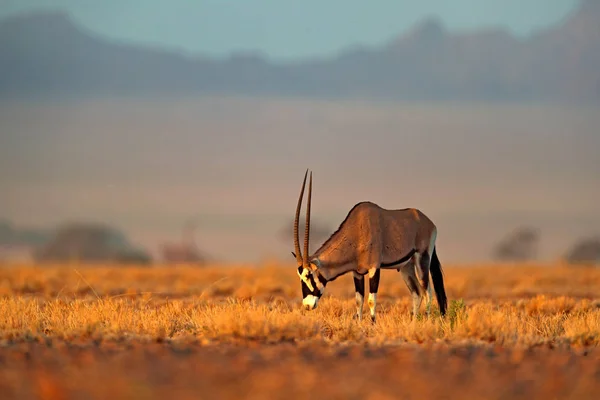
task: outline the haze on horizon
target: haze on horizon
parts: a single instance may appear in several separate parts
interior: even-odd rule
[[[468,0],[415,2],[406,0],[379,0],[375,2],[344,0],[290,2],[267,0],[255,0],[251,2],[212,0],[197,2],[174,0],[168,2],[153,0],[106,0],[99,2],[80,0],[4,0],[0,5],[0,18],[26,12],[42,10],[66,10],[76,21],[97,34],[126,42],[147,44],[178,49],[191,53],[223,58],[234,52],[259,52],[274,60],[296,60],[304,58],[329,57],[349,47],[357,46],[379,46],[408,31],[421,21],[430,17],[439,18],[448,29],[454,31],[475,30],[483,28],[504,28],[519,36],[524,36],[559,22],[577,7],[579,0],[506,0],[501,2],[494,0]]]
[[[110,99],[60,103],[4,104],[0,109],[3,133],[0,137],[0,205],[3,216],[20,226],[47,228],[69,221],[86,220],[105,222],[121,228],[131,239],[153,251],[165,240],[179,240],[184,223],[196,221],[198,245],[220,260],[253,262],[268,256],[286,259],[292,243],[282,239],[281,232],[293,216],[302,175],[309,166],[314,172],[313,219],[333,232],[354,204],[367,199],[389,208],[418,207],[432,217],[439,226],[438,244],[446,262],[469,262],[489,260],[491,248],[517,227],[530,226],[541,229],[540,260],[559,257],[580,238],[598,234],[600,223],[600,186],[598,182],[600,137],[597,133],[600,118],[596,107],[525,106],[424,104],[268,99],[206,98],[202,99],[136,100]]]

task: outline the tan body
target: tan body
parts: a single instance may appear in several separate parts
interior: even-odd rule
[[[307,255],[310,226],[310,207],[312,187],[312,172],[311,174],[307,210],[307,229],[305,233],[304,256],[300,252],[297,228],[306,175],[297,207],[294,231],[296,253],[293,253],[298,262],[298,273],[302,281],[303,303],[307,309],[314,309],[327,283],[348,272],[353,272],[355,286],[358,318],[362,320],[362,310],[364,299],[364,275],[369,274],[369,304],[372,320],[375,321],[375,307],[381,269],[395,269],[401,272],[404,280],[413,298],[413,317],[418,312],[423,296],[427,295],[427,311],[429,315],[432,296],[432,285],[434,287],[441,315],[445,314],[447,304],[441,268],[435,249],[437,230],[435,224],[420,210],[412,208],[392,210],[385,209],[371,202],[362,202],[355,205],[337,230],[313,255]],[[430,272],[434,285],[429,284]]]
[[[312,262],[318,259],[319,271],[329,280],[344,273],[351,271],[364,275],[374,268],[391,269],[399,269],[398,262],[405,258],[413,249],[418,253],[427,251],[435,238],[436,228],[432,221],[420,211],[413,208],[394,210],[387,210],[371,202],[360,202],[352,209],[338,230],[311,257]],[[408,260],[399,263],[406,265]]]

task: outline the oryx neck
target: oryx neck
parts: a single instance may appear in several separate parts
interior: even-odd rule
[[[327,281],[331,281],[342,275],[355,269],[355,265],[351,262],[337,263],[329,263],[319,259],[314,259],[314,263],[317,267],[316,273],[321,276]]]

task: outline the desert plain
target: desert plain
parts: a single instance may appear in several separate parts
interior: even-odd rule
[[[345,275],[330,283],[318,308],[312,311],[302,310],[300,284],[293,265],[281,262],[265,262],[258,265],[171,266],[63,265],[4,265],[0,270],[0,392],[3,398],[36,399],[198,399],[301,399],[317,397],[339,399],[428,399],[432,398],[491,399],[593,399],[600,393],[600,268],[550,264],[445,265],[444,270],[449,306],[448,314],[441,319],[435,300],[431,317],[411,318],[409,293],[397,271],[383,271],[379,287],[376,324],[370,322],[366,303],[362,323],[353,318],[356,308],[351,274]]]

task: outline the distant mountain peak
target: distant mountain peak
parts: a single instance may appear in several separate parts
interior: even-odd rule
[[[563,21],[524,40],[516,41],[507,31],[487,28],[472,32],[456,33],[448,30],[437,16],[431,16],[418,23],[408,32],[379,48],[353,50],[325,60],[292,64],[273,64],[261,53],[249,52],[235,53],[221,60],[204,57],[187,58],[176,52],[113,41],[94,34],[62,11],[29,13],[0,20],[0,97],[43,96],[64,94],[68,96],[125,95],[226,94],[252,95],[357,96],[410,99],[465,99],[469,100],[486,99],[521,100],[573,99],[600,101],[600,0],[588,0]]]
[[[411,36],[421,39],[426,40],[440,39],[445,35],[446,31],[445,27],[441,19],[435,16],[429,16],[416,25],[411,34]]]
[[[63,35],[75,35],[80,34],[84,31],[76,24],[68,13],[61,11],[49,10],[51,11],[36,11],[19,14],[0,20],[0,30],[11,35],[35,35],[42,38],[48,35],[53,36],[58,34]]]
[[[443,23],[437,16],[429,16],[419,22],[408,32],[400,35],[388,43],[388,47],[393,48],[402,46],[408,43],[417,43],[425,45],[442,41],[447,32]]]

